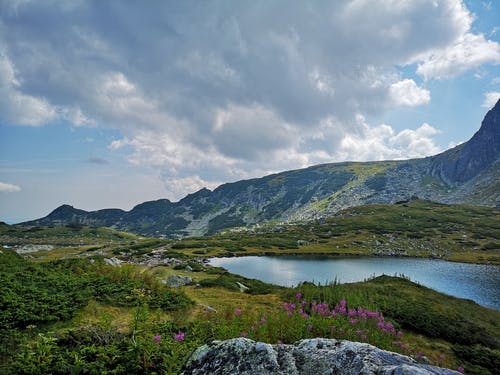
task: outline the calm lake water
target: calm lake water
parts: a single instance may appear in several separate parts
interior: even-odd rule
[[[500,266],[459,263],[437,260],[410,258],[389,258],[369,257],[329,258],[290,256],[250,256],[246,257],[222,258],[212,258],[209,263],[214,266],[225,267],[229,272],[283,286],[293,286],[303,281],[311,281],[324,284],[336,279],[342,283],[360,281],[373,276],[386,275],[398,275],[403,274],[412,280],[435,290],[458,297],[470,299],[484,306],[500,310]]]

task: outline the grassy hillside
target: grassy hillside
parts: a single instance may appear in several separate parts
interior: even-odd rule
[[[33,258],[46,259],[85,254],[91,251],[101,255],[122,257],[126,259],[143,259],[159,251],[162,257],[170,256],[174,257],[185,256],[197,257],[271,254],[280,255],[300,254],[343,255],[376,255],[430,257],[465,262],[500,264],[500,210],[492,208],[460,205],[447,205],[421,200],[414,200],[391,205],[366,205],[341,211],[331,217],[310,222],[288,224],[280,222],[274,222],[249,228],[242,227],[223,231],[213,236],[189,238],[177,241],[141,237],[107,228],[96,228],[74,225],[53,228],[12,226],[0,223],[0,244],[15,246],[34,244],[52,246],[36,253],[37,247],[26,250]]]
[[[10,225],[0,222],[0,243],[6,245],[39,244],[47,244],[59,246],[70,245],[91,245],[121,243],[138,239],[138,236],[108,228],[104,228],[90,227],[77,224],[71,224],[66,226],[48,227]]]
[[[217,236],[187,239],[173,243],[172,247],[191,255],[226,256],[236,255],[283,254],[369,255],[367,254],[433,257],[456,261],[500,264],[500,210],[491,208],[456,205],[447,205],[418,200],[391,205],[368,205],[344,210],[329,218],[301,224],[293,224],[275,223],[250,229],[228,230]]]

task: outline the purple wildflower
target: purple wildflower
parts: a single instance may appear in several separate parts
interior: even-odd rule
[[[156,343],[159,343],[161,340],[161,335],[156,335],[153,337],[153,341]]]
[[[174,335],[174,340],[180,342],[184,341],[185,337],[185,333],[181,331],[178,332],[178,333]]]

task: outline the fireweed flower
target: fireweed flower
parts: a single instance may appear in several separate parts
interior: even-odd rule
[[[296,294],[295,297],[297,300],[300,300],[302,297],[303,296],[302,293],[300,293],[300,292]]]
[[[178,333],[174,335],[174,339],[175,341],[180,342],[184,341],[185,337],[185,333],[181,331],[178,332]]]
[[[241,311],[239,308],[235,309],[234,314],[234,315],[239,316],[241,315]]]
[[[156,343],[159,343],[161,340],[161,335],[156,335],[153,337],[153,341]]]
[[[241,337],[247,337],[248,335],[248,333],[246,332],[242,332],[241,335]]]

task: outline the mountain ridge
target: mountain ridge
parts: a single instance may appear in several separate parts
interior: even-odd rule
[[[490,206],[500,206],[500,99],[483,119],[480,129],[466,142],[436,155],[418,159],[383,161],[329,163],[268,175],[263,177],[223,184],[212,191],[205,188],[186,196],[176,203],[163,199],[144,202],[135,206],[132,210],[108,209],[87,212],[64,204],[43,218],[23,223],[20,225],[66,225],[72,223],[110,227],[143,235],[175,238],[211,234],[225,228],[243,226],[272,221],[292,221],[309,220],[332,215],[339,210],[364,204],[393,203],[416,196],[420,198],[443,203],[463,203]]]

